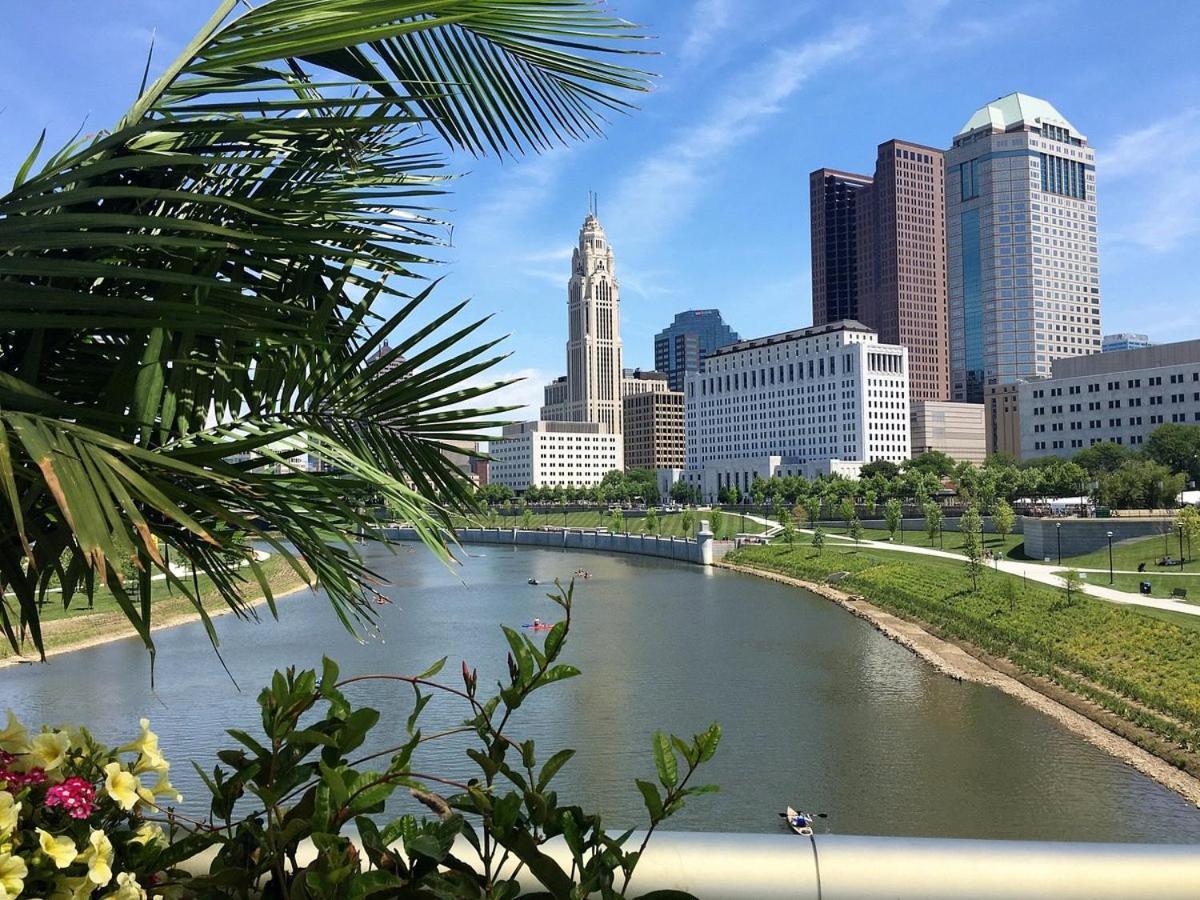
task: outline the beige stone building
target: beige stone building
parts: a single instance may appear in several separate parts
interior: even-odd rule
[[[572,272],[568,287],[568,314],[567,375],[547,386],[540,418],[544,421],[594,422],[604,425],[612,435],[622,433],[623,399],[623,346],[620,334],[619,291],[613,251],[602,226],[592,211],[585,219],[572,259]]]
[[[911,445],[914,458],[926,452],[940,451],[959,461],[966,461],[979,465],[986,459],[985,416],[985,405],[939,401],[923,401],[913,400],[911,404]]]
[[[995,453],[1006,453],[1020,459],[1021,455],[1021,437],[1018,383],[986,385],[984,394],[986,452],[989,456]]]
[[[685,460],[685,418],[684,393],[669,390],[664,375],[661,389],[627,394],[624,399],[624,468],[670,469],[683,467]]]

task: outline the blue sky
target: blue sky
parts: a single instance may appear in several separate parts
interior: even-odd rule
[[[1195,263],[1200,227],[1200,71],[1193,62],[1200,35],[1200,3],[1176,2],[1117,3],[1106,0],[823,2],[764,0],[608,0],[614,12],[645,25],[661,55],[644,61],[661,76],[635,115],[614,117],[606,138],[515,163],[458,157],[455,169],[466,174],[446,200],[454,230],[440,303],[471,296],[476,314],[494,314],[488,334],[512,333],[502,374],[528,376],[507,398],[537,404],[542,383],[563,370],[568,259],[591,189],[600,195],[600,215],[617,253],[627,365],[651,365],[653,334],[682,309],[715,306],[746,337],[811,323],[807,173],[821,165],[870,172],[877,144],[894,136],[944,148],[977,106],[1015,89],[1050,99],[1097,147],[1104,329],[1146,331],[1159,342],[1200,337],[1200,292]],[[151,33],[157,31],[156,61],[163,66],[214,8],[216,0],[51,0],[43,4],[3,2],[5,27],[0,30],[0,178],[10,178],[45,126],[50,146],[64,141],[85,121],[89,131],[116,120],[136,91]]]

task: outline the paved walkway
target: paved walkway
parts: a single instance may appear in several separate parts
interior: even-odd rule
[[[1083,591],[1088,594],[1114,603],[1139,606],[1177,612],[1189,615],[1200,616],[1200,606],[1174,600],[1154,598],[1084,582]],[[1054,573],[1059,567],[1030,562],[1000,559],[985,563],[988,567],[1054,587],[1060,588],[1064,587],[1063,579]],[[930,548],[867,540],[862,540],[858,544],[875,549],[896,552],[903,552],[961,561],[965,559],[961,554]],[[844,544],[853,542],[844,536],[827,534],[827,538]],[[803,533],[812,534],[809,529],[799,529]],[[1083,570],[1108,572],[1104,570]]]

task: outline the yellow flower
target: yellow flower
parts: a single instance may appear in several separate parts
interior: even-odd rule
[[[130,843],[139,844],[149,846],[153,844],[166,844],[166,836],[164,831],[158,824],[150,822],[145,822],[137,829],[129,840]]]
[[[162,757],[159,747],[159,737],[149,729],[149,719],[143,717],[140,721],[141,732],[137,740],[118,748],[118,752],[137,752],[148,757],[161,759]]]
[[[28,744],[27,730],[17,719],[10,708],[7,712],[7,723],[5,728],[0,731],[0,749],[10,753],[19,754],[26,752]]]
[[[34,736],[30,742],[30,750],[23,763],[30,768],[39,767],[49,773],[57,769],[65,762],[71,744],[69,735],[61,731],[46,731]]]
[[[21,803],[16,802],[12,794],[6,791],[0,791],[0,837],[6,836],[16,828],[20,811],[22,807]]]
[[[36,831],[39,837],[39,845],[42,852],[53,861],[57,869],[63,869],[72,864],[78,855],[74,843],[70,837],[53,835],[38,827]]]
[[[50,895],[49,900],[88,900],[94,890],[95,886],[87,875],[74,877],[59,876],[55,883],[54,889]]]
[[[154,796],[151,791],[143,787],[138,776],[122,769],[119,763],[114,762],[108,764],[103,768],[106,773],[105,788],[108,795],[125,811],[132,811],[139,802],[153,803]]]
[[[28,872],[25,862],[20,858],[5,853],[0,855],[0,896],[14,898],[20,894],[24,887],[24,879]]]
[[[89,846],[79,855],[78,860],[87,863],[88,867],[87,876],[91,883],[98,887],[105,887],[112,879],[111,865],[113,858],[113,846],[103,831],[92,830],[89,837]]]
[[[146,900],[146,893],[138,883],[134,875],[127,872],[122,872],[116,877],[117,887],[103,896],[105,898],[112,898],[112,900]]]

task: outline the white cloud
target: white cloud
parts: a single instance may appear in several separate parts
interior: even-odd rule
[[[512,384],[473,400],[470,405],[475,407],[518,406],[522,408],[506,414],[502,417],[515,422],[537,419],[544,397],[544,386],[563,373],[551,373],[535,367],[485,373],[471,382],[473,387],[516,379]]]
[[[729,85],[700,121],[682,131],[656,153],[642,161],[618,186],[616,201],[611,205],[620,212],[618,225],[612,229],[628,242],[645,241],[679,221],[698,199],[707,173],[724,157],[762,127],[766,120],[781,111],[788,100],[810,79],[825,68],[856,53],[865,43],[870,31],[864,26],[843,27],[820,39],[774,50]]]
[[[1097,170],[1102,198],[1110,195],[1108,237],[1113,243],[1134,245],[1153,252],[1169,252],[1200,233],[1200,110],[1195,108],[1153,122],[1139,129],[1119,136],[1107,152],[1098,153]],[[1107,184],[1113,184],[1110,194]]]
[[[691,64],[698,60],[731,25],[733,9],[731,0],[696,0],[691,13],[688,30],[681,47],[681,59],[686,64]]]

